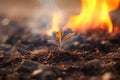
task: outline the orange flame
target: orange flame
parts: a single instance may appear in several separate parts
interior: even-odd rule
[[[109,12],[116,9],[117,8],[118,8],[120,0],[81,0],[81,4],[82,8],[81,13],[79,15],[75,15],[71,16],[66,26],[68,28],[72,29],[74,31],[78,31],[78,30],[82,32],[84,32],[89,29],[93,29],[98,28],[98,27],[102,29],[106,29],[107,27],[108,32],[110,32],[111,33],[113,29],[113,27],[109,14]]]
[[[119,7],[120,1],[120,0],[80,0],[81,2],[81,11],[79,15],[72,15],[69,19],[67,23],[64,28],[65,29],[69,28],[73,31],[79,31],[84,33],[85,32],[90,29],[99,29],[106,30],[110,33],[113,32],[113,25],[109,15],[109,12],[115,10]],[[52,34],[52,32],[60,30],[59,29],[59,25],[63,20],[62,21],[63,17],[62,14],[59,12],[55,13],[53,15],[52,21],[52,25],[50,29],[50,31],[49,29],[47,33],[50,37]]]
[[[59,24],[61,23],[62,19],[62,15],[59,11],[59,13],[54,13],[52,17],[52,25],[50,29],[50,31],[49,29],[47,33],[50,37],[52,34],[52,32],[57,31],[59,31]]]
[[[107,29],[108,32],[111,33],[113,29],[113,27],[109,14],[109,12],[114,10],[118,8],[119,6],[119,4],[120,0],[81,0],[81,5],[82,9],[80,14],[79,15],[75,15],[71,16],[66,25],[65,28],[69,28],[73,30],[74,31],[78,31],[85,32],[90,29],[94,29],[98,28],[103,29]]]

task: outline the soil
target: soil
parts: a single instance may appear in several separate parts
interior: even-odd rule
[[[76,37],[72,39],[65,43],[62,50],[58,50],[54,45],[50,44],[47,43],[48,37],[46,36],[37,35],[37,36],[32,34],[27,28],[19,26],[16,22],[12,21],[6,26],[2,26],[4,25],[0,24],[0,80],[120,80],[120,35],[119,33],[112,35],[107,33],[103,31],[88,31],[88,34],[84,34],[76,33]]]

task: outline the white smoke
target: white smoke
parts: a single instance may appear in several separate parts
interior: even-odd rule
[[[0,0],[0,14],[2,13],[8,17],[16,20],[21,24],[24,26],[27,26],[29,30],[30,29],[34,34],[42,34],[44,33],[50,28],[53,14],[58,13],[62,14],[64,19],[65,18],[66,18],[65,14],[67,13],[63,11],[67,9],[65,8],[72,10],[77,8],[73,6],[77,5],[75,4],[80,2],[75,2],[78,0],[72,1],[74,0],[64,0],[66,1],[58,0],[10,0],[12,1],[6,0]],[[65,21],[63,20],[64,23],[59,25],[63,26],[61,25],[65,24]]]
[[[39,4],[40,4],[41,8],[36,10],[33,15],[34,15],[34,19],[31,19],[33,20],[29,22],[29,28],[31,28],[32,32],[36,34],[43,34],[47,32],[47,30],[49,30],[51,26],[52,16],[56,13],[62,13],[63,15],[63,11],[59,8],[55,2],[55,0],[38,0]]]

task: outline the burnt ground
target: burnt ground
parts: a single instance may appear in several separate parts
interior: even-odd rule
[[[6,26],[2,26],[4,25],[0,24],[0,80],[120,80],[120,34],[115,34],[111,36],[111,35],[104,32],[89,32],[85,35],[77,33],[76,37],[74,38],[70,41],[66,42],[64,46],[64,50],[59,50],[54,46],[50,44],[47,44],[47,40],[50,39],[45,36],[37,35],[32,35],[29,30],[28,30],[24,27],[19,26],[16,22],[12,21]]]

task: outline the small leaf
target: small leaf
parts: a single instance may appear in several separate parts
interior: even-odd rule
[[[57,33],[56,31],[56,37],[57,39],[61,39],[62,37],[62,32],[63,34],[61,27]]]
[[[58,47],[59,46],[57,42],[54,40],[48,40],[46,41],[50,44],[52,44]]]
[[[70,33],[66,34],[63,38],[62,41],[63,42],[69,39],[76,34],[74,33]]]

